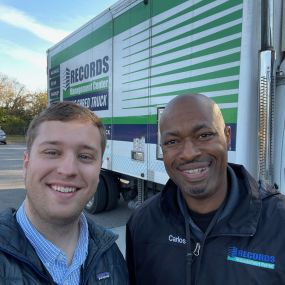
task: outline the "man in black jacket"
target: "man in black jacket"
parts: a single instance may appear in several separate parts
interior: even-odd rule
[[[95,193],[98,184],[103,155],[106,144],[105,128],[99,118],[91,111],[71,102],[61,102],[50,106],[31,122],[27,134],[27,150],[24,156],[24,175],[27,194],[24,202],[18,210],[8,209],[0,214],[0,285],[25,285],[56,284],[60,285],[69,284],[76,285],[83,284],[88,285],[105,284],[128,285],[127,267],[124,259],[115,242],[117,237],[109,231],[102,228],[90,220],[83,212],[84,207]]]
[[[227,151],[230,140],[230,130],[225,124],[219,107],[208,97],[198,94],[176,96],[167,106],[162,115],[160,123],[161,143],[165,168],[170,178],[162,192],[144,203],[133,215],[128,222],[126,232],[126,253],[131,285],[186,285],[195,284],[199,285],[242,284],[285,284],[285,230],[283,229],[285,221],[285,203],[284,196],[274,190],[265,187],[253,179],[243,166],[227,163]]]

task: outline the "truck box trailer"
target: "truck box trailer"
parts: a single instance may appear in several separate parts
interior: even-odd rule
[[[285,60],[285,5],[283,0],[178,0],[174,1],[156,0],[121,0],[74,32],[47,51],[48,73],[48,89],[49,103],[64,100],[73,101],[94,111],[104,122],[108,138],[98,190],[86,207],[91,213],[112,209],[116,205],[120,192],[126,200],[133,201],[134,206],[139,204],[150,195],[161,189],[168,179],[163,163],[158,123],[165,106],[171,99],[182,94],[193,93],[201,93],[212,98],[220,106],[226,123],[231,129],[231,144],[228,153],[229,161],[245,165],[252,175],[258,179],[264,179],[285,193]]]

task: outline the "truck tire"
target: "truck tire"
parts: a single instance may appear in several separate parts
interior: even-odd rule
[[[96,192],[92,197],[87,203],[85,207],[85,209],[89,214],[99,213],[105,210],[107,202],[107,190],[104,178],[103,178],[100,173],[100,179]]]
[[[101,173],[102,177],[105,182],[107,195],[107,200],[105,210],[108,211],[112,210],[113,209],[117,207],[119,196],[119,183],[115,176],[111,173],[106,171],[102,171]]]

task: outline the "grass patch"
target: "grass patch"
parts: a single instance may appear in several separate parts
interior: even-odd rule
[[[21,135],[7,135],[7,143],[15,144],[19,143],[20,144],[25,143],[25,136]]]

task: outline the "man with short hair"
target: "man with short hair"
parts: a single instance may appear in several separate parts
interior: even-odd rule
[[[13,285],[36,284],[93,284],[128,284],[127,268],[124,259],[115,242],[117,238],[114,234],[97,225],[83,213],[84,206],[94,194],[98,184],[103,155],[106,144],[105,128],[99,118],[89,110],[70,102],[61,102],[50,106],[32,121],[27,132],[27,149],[24,155],[24,176],[27,193],[25,200],[18,210],[8,209],[0,214],[0,283]]]
[[[237,285],[244,284],[285,284],[285,242],[285,231],[282,227],[285,223],[285,197],[275,190],[263,186],[252,178],[243,166],[227,162],[227,151],[230,141],[230,130],[225,124],[220,110],[216,103],[206,96],[198,94],[176,96],[165,108],[160,121],[161,144],[165,168],[170,178],[162,192],[145,202],[133,215],[128,222],[126,232],[126,254],[131,285],[188,285],[192,284],[207,285],[212,284],[216,285],[225,284]]]

